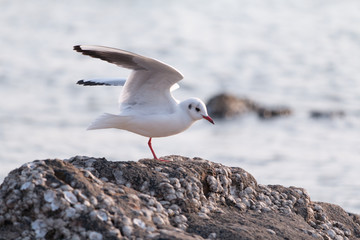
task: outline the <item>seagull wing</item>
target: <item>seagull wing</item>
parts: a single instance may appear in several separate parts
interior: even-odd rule
[[[74,50],[86,55],[104,60],[122,67],[133,70],[126,81],[119,99],[121,111],[135,111],[149,114],[153,113],[170,112],[174,111],[176,101],[172,96],[170,92],[171,87],[183,78],[182,74],[174,68],[157,60],[126,51],[118,49],[100,46],[82,45],[74,46]]]
[[[77,81],[77,84],[85,86],[124,86],[126,79],[85,79]],[[176,90],[181,87],[176,83],[175,84],[171,86],[170,90],[171,92]]]

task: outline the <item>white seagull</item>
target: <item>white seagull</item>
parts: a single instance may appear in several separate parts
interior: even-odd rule
[[[152,138],[157,137],[164,137],[180,133],[187,129],[196,121],[204,118],[214,125],[214,122],[207,112],[206,106],[199,98],[192,98],[182,101],[178,101],[172,96],[171,91],[179,87],[177,83],[184,78],[182,74],[174,68],[157,60],[122,50],[118,49],[101,46],[85,45],[76,45],[73,50],[89,56],[98,58],[125,68],[133,70],[127,80],[119,79],[103,79],[81,80],[76,83],[84,86],[95,85],[124,86],[119,98],[120,109],[120,113],[116,115],[105,113],[92,122],[87,130],[111,128],[123,129],[149,138],[148,145],[155,159],[159,160],[156,155],[152,147],[151,142]]]

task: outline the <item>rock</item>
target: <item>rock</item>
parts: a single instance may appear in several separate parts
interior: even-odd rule
[[[313,110],[311,111],[310,112],[310,117],[314,119],[328,119],[341,118],[345,116],[345,112],[341,110]]]
[[[258,107],[256,110],[256,111],[258,115],[261,119],[268,119],[283,116],[288,116],[292,114],[292,112],[289,108],[285,107],[274,107],[270,108],[262,107]]]
[[[210,115],[214,118],[231,118],[235,116],[243,114],[247,112],[251,111],[251,102],[247,99],[243,98],[239,98],[235,96],[228,94],[220,94],[211,98],[207,103],[207,108],[209,115]]]
[[[207,103],[207,108],[209,115],[215,118],[219,118],[219,119],[223,118],[227,119],[230,118],[247,113],[253,112],[257,114],[260,119],[268,119],[281,116],[287,116],[292,114],[291,108],[285,107],[266,107],[260,104],[246,98],[240,98],[230,94],[222,93],[211,98]]]
[[[146,159],[135,162],[110,162],[103,158],[75,157],[68,160],[38,160],[24,165],[10,172],[0,187],[0,239],[355,239],[360,238],[360,215],[346,213],[341,207],[328,203],[312,202],[305,189],[294,187],[285,187],[278,185],[259,185],[253,176],[241,168],[229,167],[198,158],[193,159],[177,156],[168,156],[169,163]]]

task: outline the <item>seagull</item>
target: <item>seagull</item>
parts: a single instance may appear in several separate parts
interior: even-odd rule
[[[114,114],[104,113],[92,122],[87,130],[113,128],[126,130],[149,138],[148,145],[155,160],[165,161],[157,157],[152,147],[152,138],[165,137],[177,134],[186,130],[197,120],[204,119],[214,124],[213,119],[208,115],[205,103],[197,98],[192,98],[182,101],[178,101],[172,96],[171,92],[179,87],[178,83],[184,76],[177,70],[169,65],[155,59],[143,56],[127,51],[109,47],[90,45],[77,45],[72,49],[85,55],[103,60],[121,67],[132,70],[130,76],[126,79],[101,79],[79,80],[77,84],[88,86],[104,85],[105,86],[123,86],[119,99],[120,114]]]

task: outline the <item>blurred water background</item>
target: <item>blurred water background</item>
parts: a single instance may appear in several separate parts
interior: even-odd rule
[[[253,174],[259,183],[305,187],[313,200],[339,204],[348,211],[360,213],[360,134],[360,2],[355,0],[223,0],[174,1],[108,0],[52,1],[38,0],[26,1],[0,0],[0,31],[0,183],[11,169],[36,159],[57,158],[65,159],[77,155],[103,157],[115,161],[125,161],[151,157],[146,138],[125,131],[113,130],[85,131],[88,124],[103,112],[117,113],[118,87],[82,87],[75,84],[78,79],[102,77],[126,77],[130,72],[97,59],[92,59],[74,52],[72,46],[78,44],[94,44],[120,48],[159,59],[179,69],[185,76],[174,96],[181,100],[194,95],[206,100],[218,93],[227,92],[240,96],[245,96],[264,104],[289,106],[294,112],[292,116],[263,122],[251,115],[226,121],[217,121],[214,126],[202,120],[182,134],[153,140],[153,146],[159,156],[175,154],[192,157],[196,156],[228,165],[241,167]],[[329,110],[342,110],[346,114],[344,118],[314,120],[308,116],[312,109]]]

